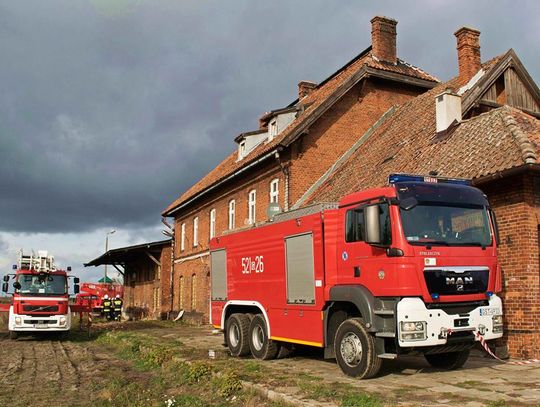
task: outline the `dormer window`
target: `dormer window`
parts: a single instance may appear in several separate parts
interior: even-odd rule
[[[245,139],[239,142],[238,153],[238,160],[240,160],[244,158],[246,154],[246,141]]]
[[[275,118],[271,121],[270,122],[268,127],[269,135],[269,141],[273,139],[274,137],[278,135],[278,131],[277,118]]]

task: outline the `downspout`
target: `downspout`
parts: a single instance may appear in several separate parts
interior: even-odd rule
[[[284,164],[278,151],[276,151],[274,155],[279,164],[285,180],[284,193],[284,211],[288,211],[289,209],[289,179],[290,173],[289,168],[288,166]]]
[[[171,264],[170,269],[170,309],[169,313],[173,312],[174,296],[174,280],[173,282],[174,274],[174,259],[175,241],[175,237],[174,226],[173,226],[171,242],[171,256],[170,260]]]

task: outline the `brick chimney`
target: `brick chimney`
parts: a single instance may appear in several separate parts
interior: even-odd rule
[[[393,64],[397,64],[396,38],[397,34],[396,28],[397,24],[396,20],[386,17],[380,16],[376,16],[371,20],[372,28],[372,50],[373,54],[377,59],[388,62]]]
[[[466,27],[462,27],[454,33],[457,39],[458,64],[459,68],[459,79],[462,84],[466,83],[480,70],[481,66],[480,43],[479,39],[480,35],[480,31]]]
[[[317,87],[317,84],[313,82],[309,81],[300,81],[298,84],[298,96],[299,100],[300,100],[309,94],[313,90]]]

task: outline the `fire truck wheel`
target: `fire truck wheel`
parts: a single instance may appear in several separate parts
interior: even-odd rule
[[[12,340],[16,340],[18,337],[18,333],[14,331],[9,331],[9,338]]]
[[[379,371],[381,364],[381,359],[377,357],[375,350],[375,341],[373,336],[369,334],[360,318],[351,318],[342,322],[337,330],[334,343],[334,348],[337,362],[342,371],[347,375],[363,379],[369,378],[375,376]]]
[[[250,350],[248,337],[250,321],[246,314],[239,313],[235,313],[228,318],[226,324],[226,341],[232,356],[244,356],[249,354]]]
[[[255,358],[264,360],[275,359],[279,352],[280,345],[275,341],[269,339],[268,336],[265,320],[262,315],[258,314],[252,319],[249,330],[249,345],[252,354]]]
[[[471,350],[464,350],[457,352],[452,352],[433,354],[428,354],[424,355],[429,364],[434,367],[442,369],[449,370],[457,369],[461,367],[465,364],[468,359]]]

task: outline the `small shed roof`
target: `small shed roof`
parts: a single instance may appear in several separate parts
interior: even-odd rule
[[[164,246],[171,244],[171,239],[167,239],[167,240],[145,243],[137,245],[119,248],[110,250],[93,260],[83,265],[86,267],[104,265],[122,265],[131,260],[135,259],[141,255],[146,253],[159,254]]]

